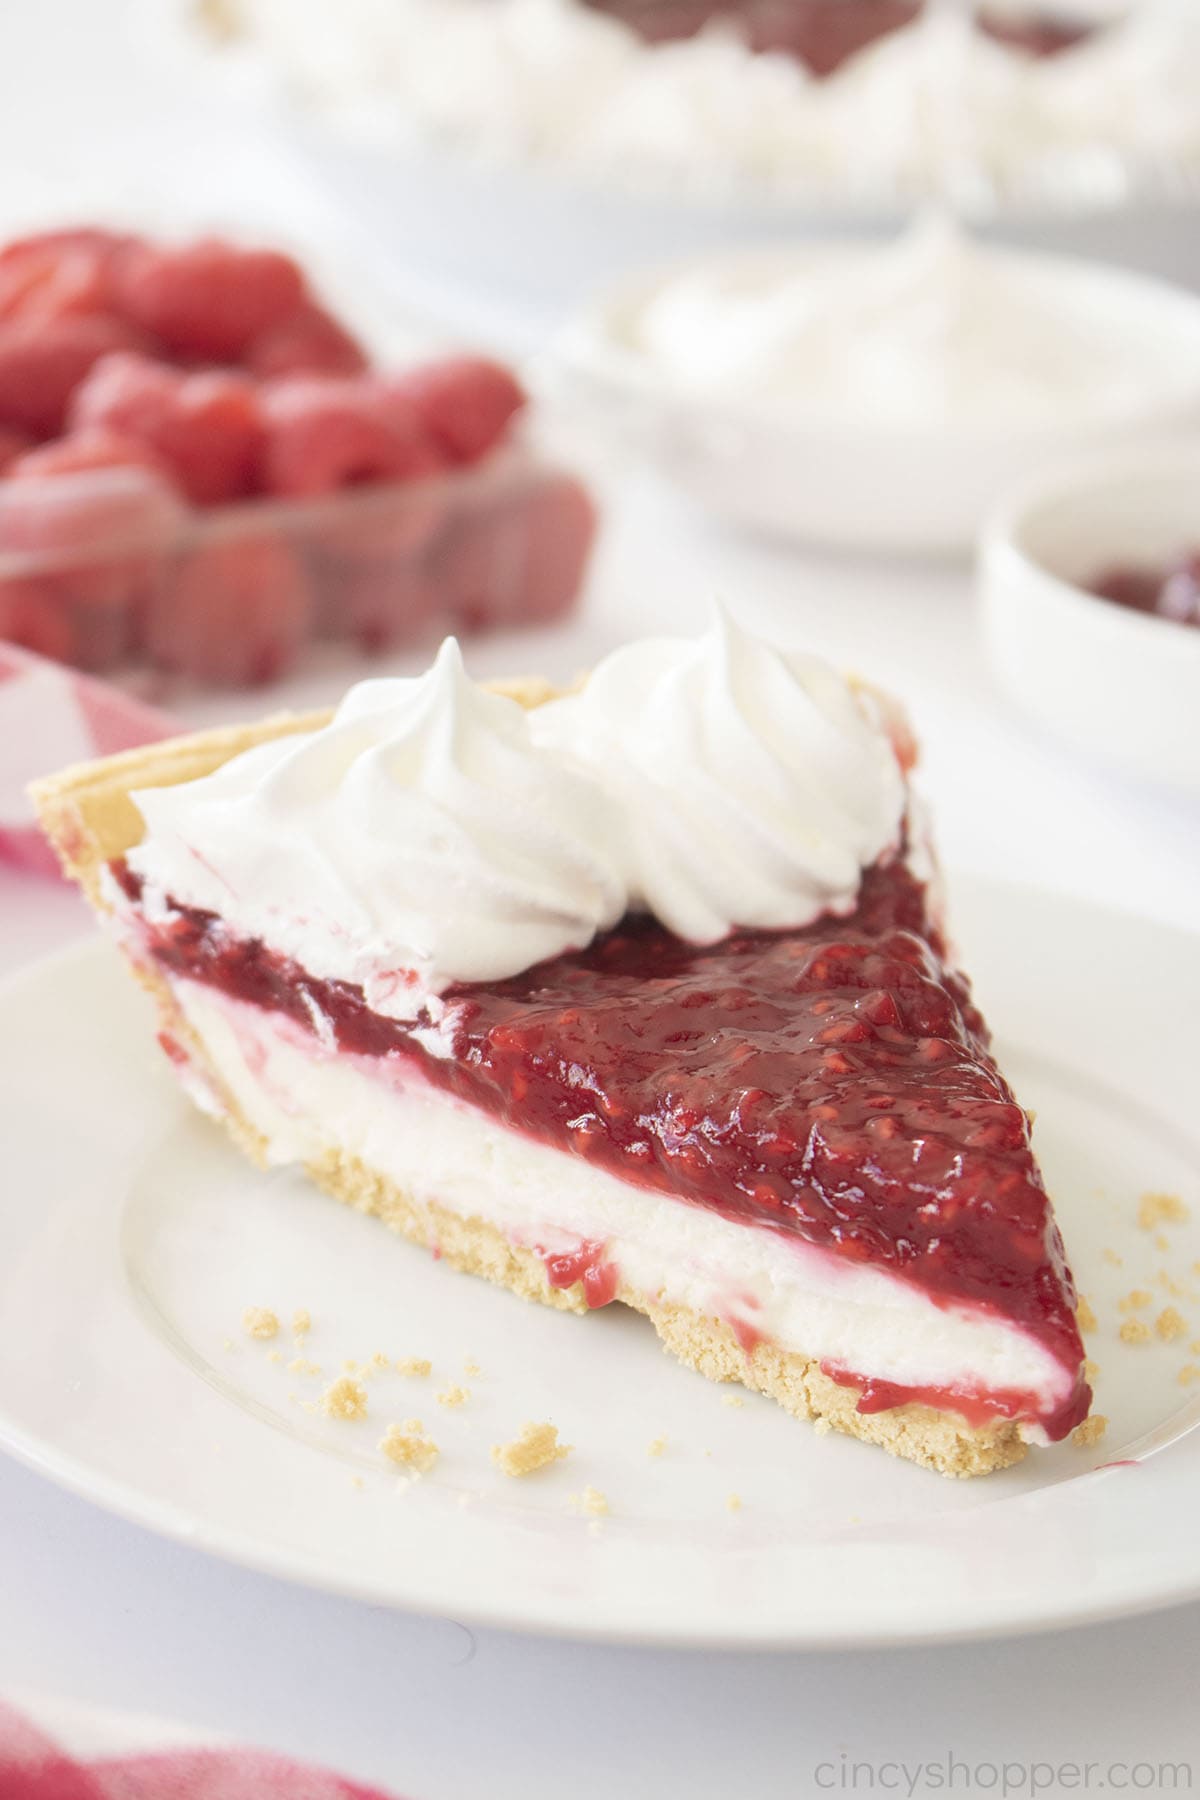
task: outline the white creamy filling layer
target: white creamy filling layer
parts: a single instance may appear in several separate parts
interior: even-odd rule
[[[1049,1410],[1069,1392],[1071,1377],[1035,1339],[1008,1323],[962,1308],[938,1307],[911,1286],[881,1271],[848,1264],[818,1248],[754,1225],[732,1223],[719,1215],[624,1181],[583,1159],[532,1139],[431,1085],[408,1060],[355,1057],[329,1051],[291,1022],[189,980],[172,983],[183,1013],[246,1119],[266,1139],[272,1164],[306,1164],[337,1148],[384,1175],[414,1199],[492,1224],[517,1245],[552,1254],[575,1251],[585,1240],[602,1242],[624,1285],[755,1332],[782,1348],[900,1386],[1026,1392],[1037,1396],[1037,1411]]]

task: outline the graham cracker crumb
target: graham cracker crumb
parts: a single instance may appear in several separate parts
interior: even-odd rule
[[[353,1359],[344,1359],[341,1366],[344,1372],[352,1375],[359,1372],[359,1365],[357,1361]]]
[[[1200,1364],[1187,1364],[1182,1367],[1179,1373],[1178,1380],[1180,1385],[1187,1386],[1200,1382]]]
[[[1141,1229],[1151,1231],[1161,1223],[1186,1223],[1190,1215],[1183,1201],[1177,1195],[1155,1192],[1147,1192],[1142,1195],[1138,1203],[1137,1222]]]
[[[1125,1342],[1131,1344],[1143,1344],[1151,1341],[1151,1331],[1149,1326],[1144,1320],[1129,1318],[1122,1323],[1119,1330],[1119,1337]]]
[[[427,1474],[436,1463],[440,1454],[439,1446],[428,1436],[420,1420],[406,1420],[403,1425],[389,1424],[377,1448],[394,1464],[421,1474]]]
[[[463,1371],[466,1376],[470,1378],[477,1378],[481,1376],[483,1372],[479,1364],[472,1359],[467,1358],[463,1364]]]
[[[1134,1289],[1118,1300],[1118,1309],[1123,1312],[1140,1309],[1150,1305],[1153,1297],[1151,1293],[1144,1289]]]
[[[310,1375],[319,1375],[321,1371],[321,1365],[298,1355],[287,1364],[288,1372]]]
[[[492,1445],[491,1458],[505,1474],[511,1477],[523,1477],[566,1457],[573,1446],[559,1444],[557,1428],[549,1422],[527,1422],[516,1439],[504,1445]]]
[[[351,1478],[351,1485],[356,1489],[361,1490],[365,1488],[365,1479],[360,1475],[356,1475]]]
[[[744,1407],[744,1401],[742,1397],[736,1394],[731,1393],[723,1396],[722,1404],[729,1408],[736,1409],[740,1409]]]
[[[1187,1335],[1188,1325],[1177,1309],[1169,1306],[1160,1313],[1155,1322],[1155,1331],[1162,1341],[1173,1341]]]
[[[1087,1332],[1097,1330],[1098,1323],[1095,1313],[1088,1299],[1080,1294],[1076,1307],[1076,1321],[1081,1332]]]
[[[1155,1247],[1161,1251],[1167,1251],[1170,1246],[1169,1240],[1165,1233],[1159,1232],[1154,1235],[1154,1241]]]
[[[1159,1270],[1156,1279],[1160,1287],[1166,1292],[1176,1298],[1183,1297],[1185,1291],[1165,1268]]]
[[[1200,1354],[1200,1338],[1191,1341],[1188,1347],[1191,1354]]]
[[[1123,1268],[1124,1261],[1123,1257],[1114,1250],[1106,1247],[1102,1252],[1103,1260],[1112,1267]]]
[[[326,1388],[320,1399],[321,1410],[332,1418],[344,1420],[358,1420],[367,1417],[368,1399],[365,1387],[348,1375],[342,1375]]]
[[[1093,1382],[1099,1374],[1099,1368],[1097,1364],[1090,1359],[1085,1359],[1083,1366],[1084,1377],[1090,1382]]]
[[[595,1517],[606,1516],[610,1513],[609,1503],[605,1494],[590,1484],[580,1493],[570,1496],[570,1503],[581,1513]]]
[[[242,1318],[242,1326],[246,1334],[257,1339],[269,1340],[277,1335],[279,1328],[278,1316],[270,1309],[261,1307],[249,1307],[244,1312]]]
[[[652,1458],[658,1458],[663,1455],[667,1447],[667,1440],[665,1436],[659,1436],[652,1440],[649,1445],[647,1451],[648,1456]]]
[[[381,1350],[377,1350],[372,1353],[369,1366],[373,1369],[378,1370],[387,1370],[390,1366],[390,1360],[386,1354]]]
[[[291,1324],[292,1332],[297,1336],[304,1336],[311,1330],[312,1321],[310,1312],[304,1308],[299,1308],[294,1311]]]
[[[1081,1447],[1089,1447],[1099,1442],[1107,1430],[1108,1420],[1104,1415],[1092,1414],[1071,1432],[1071,1442]]]
[[[743,1506],[743,1502],[740,1494],[733,1492],[728,1495],[726,1502],[727,1509],[731,1512],[739,1512]]]
[[[272,1363],[281,1363],[283,1359],[281,1351],[276,1348],[271,1350],[267,1354],[267,1360]]]
[[[408,1357],[401,1359],[397,1359],[394,1366],[397,1373],[404,1376],[413,1377],[427,1377],[431,1374],[432,1365],[429,1359],[414,1357]]]
[[[452,1384],[437,1395],[437,1400],[439,1404],[448,1409],[456,1409],[462,1407],[470,1398],[470,1390],[457,1384]]]
[[[1191,1273],[1196,1276],[1200,1276],[1200,1260],[1198,1260],[1192,1264]]]

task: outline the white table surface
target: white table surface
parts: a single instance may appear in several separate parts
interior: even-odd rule
[[[155,1713],[286,1749],[427,1800],[673,1794],[799,1799],[850,1779],[842,1760],[875,1763],[877,1786],[905,1793],[910,1777],[888,1767],[954,1756],[963,1764],[1192,1762],[1191,1787],[1200,1787],[1200,1607],[1044,1639],[884,1653],[762,1657],[621,1650],[517,1638],[397,1614],[292,1588],[150,1537],[0,1460],[0,1689],[38,1688],[127,1711]],[[632,631],[697,625],[710,595],[719,594],[743,615],[887,681],[909,701],[926,744],[925,777],[947,866],[1033,883],[1194,927],[1200,890],[1200,819],[1193,805],[1087,766],[1027,726],[991,695],[979,652],[966,573],[803,557],[727,534],[643,481],[617,492],[608,536],[582,619],[566,634],[482,645],[473,660],[480,673],[531,666],[564,675]],[[332,226],[268,141],[168,84],[152,83],[131,46],[114,41],[115,7],[84,0],[0,8],[0,136],[13,215],[78,191],[81,206],[171,202],[181,219],[270,218],[315,244]],[[88,928],[68,893],[0,870],[0,972],[19,968]],[[329,674],[294,681],[283,699],[329,692]],[[198,721],[219,716],[221,701],[189,706]]]

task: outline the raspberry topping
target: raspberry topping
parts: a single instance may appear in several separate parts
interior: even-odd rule
[[[1016,1322],[1073,1371],[1082,1363],[1070,1278],[1029,1141],[1028,1122],[988,1052],[986,1030],[963,978],[946,968],[940,935],[928,922],[924,889],[900,862],[867,873],[856,913],[789,932],[737,931],[714,946],[691,946],[645,917],[630,917],[584,950],[552,959],[506,981],[451,988],[441,1035],[445,1055],[428,1055],[410,1025],[370,1012],[357,988],[314,980],[258,943],[231,942],[213,916],[182,908],[173,924],[151,931],[152,949],[166,965],[254,1004],[279,1009],[308,1030],[324,1014],[340,1049],[361,1055],[415,1055],[428,1079],[527,1134],[589,1160],[625,1179],[739,1220],[803,1238],[840,1257],[890,1270],[941,1304],[966,1303]],[[1088,1395],[1081,1384],[1047,1429],[1059,1436],[1077,1422]],[[569,1259],[561,1284],[581,1279],[585,1270]],[[580,1252],[590,1269],[599,1253],[593,1244]]]

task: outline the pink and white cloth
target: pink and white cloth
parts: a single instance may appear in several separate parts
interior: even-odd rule
[[[26,790],[29,781],[77,762],[127,749],[171,735],[178,728],[167,716],[104,682],[0,641],[0,861],[49,877],[57,874],[57,863],[34,821]]]
[[[399,1800],[380,1791],[274,1754],[240,1748],[172,1748],[81,1758],[69,1753],[24,1714],[0,1700],[0,1795],[5,1800]]]

